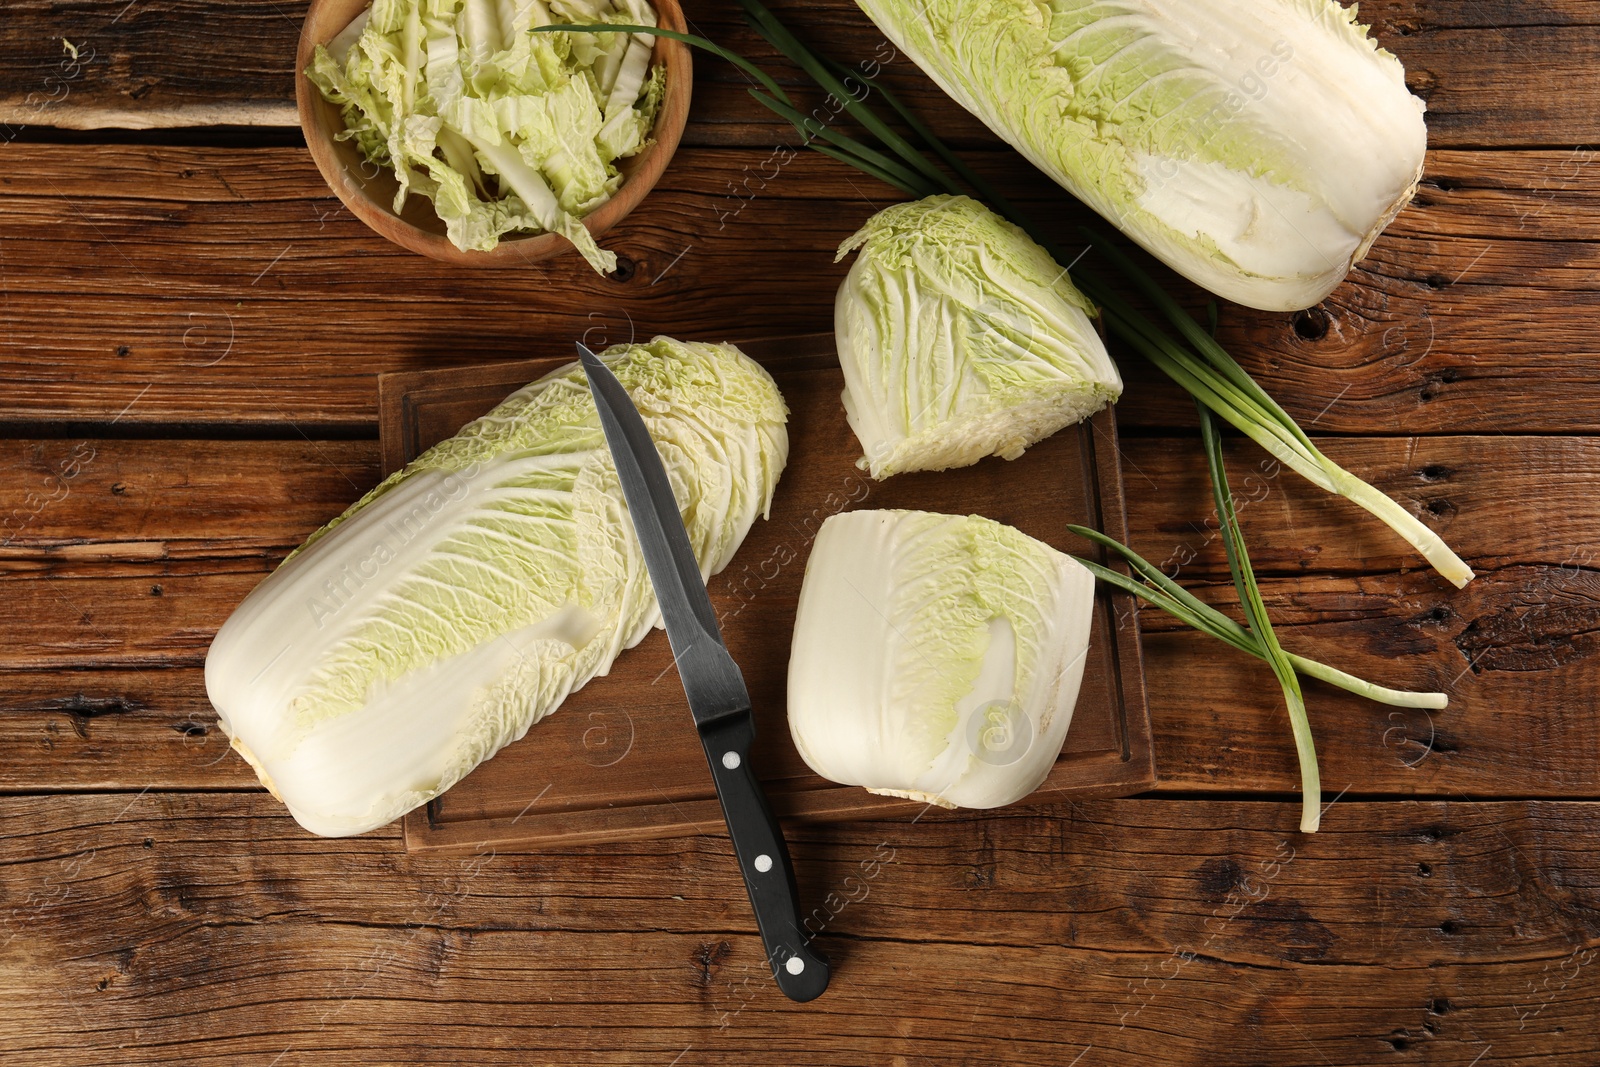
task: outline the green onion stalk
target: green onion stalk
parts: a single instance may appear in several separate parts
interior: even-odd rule
[[[1112,552],[1126,561],[1134,578],[1087,558],[1074,557],[1101,581],[1150,603],[1195,629],[1259,659],[1268,660],[1270,656],[1257,635],[1193,595],[1134,550],[1092,528],[1069,524],[1069,531]],[[1439,692],[1409,692],[1380,686],[1306,657],[1285,652],[1296,671],[1371,700],[1391,706],[1437,710],[1448,706],[1448,696]]]
[[[1248,556],[1225,472],[1221,443],[1214,417],[1205,405],[1197,402],[1201,431],[1228,564],[1235,587],[1240,593],[1243,611],[1284,693],[1301,772],[1302,798],[1301,832],[1312,833],[1319,828],[1321,790],[1316,755],[1299,680],[1294,667],[1279,643],[1271,623]]]

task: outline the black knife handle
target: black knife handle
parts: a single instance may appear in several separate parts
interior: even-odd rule
[[[753,772],[748,755],[755,731],[749,712],[704,724],[700,734],[775,981],[786,995],[797,1002],[811,1001],[825,991],[831,974],[827,960],[811,948],[800,918],[796,880],[781,829]]]

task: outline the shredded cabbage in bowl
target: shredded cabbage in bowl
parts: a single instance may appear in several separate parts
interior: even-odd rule
[[[665,69],[650,63],[653,41],[645,34],[534,33],[534,28],[564,21],[655,26],[657,19],[646,0],[491,0],[375,0],[372,6],[325,46],[318,46],[306,74],[329,101],[342,107],[345,127],[338,138],[353,140],[370,162],[392,169],[399,186],[393,206],[398,214],[413,191],[430,199],[452,243],[461,250],[490,250],[508,232],[554,232],[566,236],[597,271],[614,271],[617,257],[599,248],[580,220],[609,199],[623,180],[617,162],[646,148],[664,90]]]

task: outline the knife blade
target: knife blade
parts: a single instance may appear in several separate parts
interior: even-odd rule
[[[774,978],[781,990],[794,1001],[810,1001],[826,990],[830,974],[828,961],[812,949],[800,919],[796,881],[782,831],[750,766],[749,750],[755,734],[751,704],[740,670],[728,652],[663,463],[640,414],[619,381],[593,352],[580,342],[577,346],[662,614],[675,661],[710,768]]]

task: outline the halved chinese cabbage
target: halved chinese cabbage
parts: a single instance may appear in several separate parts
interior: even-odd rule
[[[807,766],[832,781],[949,807],[992,808],[1020,800],[1044,782],[1062,748],[1082,678],[1092,624],[1094,581],[1089,571],[1071,557],[1009,526],[981,517],[909,511],[859,511],[832,516],[821,526],[808,561],[795,624],[788,678],[788,717],[792,737]]]
[[[1399,60],[1377,46],[1349,9],[1331,0],[857,0],[881,30],[947,92],[1029,160],[1173,269],[1222,297],[1268,311],[1310,307],[1328,294],[1411,197],[1421,176],[1426,142],[1422,103],[1408,92]]]

